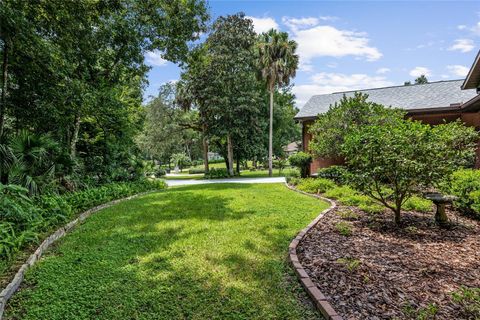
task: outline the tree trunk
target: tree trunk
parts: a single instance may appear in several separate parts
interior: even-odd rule
[[[74,128],[72,137],[70,145],[70,154],[72,159],[75,159],[76,155],[76,145],[77,145],[81,119],[79,115],[77,114],[75,117],[74,124]]]
[[[204,169],[205,173],[208,173],[209,171],[209,166],[208,153],[209,149],[208,142],[207,138],[205,134],[205,126],[203,129],[203,153],[204,165]]]
[[[272,169],[273,165],[272,161],[273,151],[273,87],[270,91],[270,109],[269,130],[269,152],[268,157],[269,173],[269,177],[273,176],[272,175]]]
[[[0,101],[0,138],[1,140],[4,132],[5,121],[6,105],[7,82],[8,76],[8,60],[9,48],[7,40],[4,40],[3,60],[2,69],[2,91]]]
[[[396,207],[395,210],[395,222],[398,226],[400,224],[401,220],[401,207]]]
[[[234,175],[233,164],[233,147],[231,137],[229,133],[227,136],[227,149],[228,167],[229,175],[232,176]]]
[[[240,172],[240,161],[237,157],[236,162],[236,168],[238,175]]]

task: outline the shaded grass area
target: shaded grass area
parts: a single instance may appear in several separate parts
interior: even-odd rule
[[[6,310],[6,319],[265,319],[314,319],[320,316],[304,300],[305,296],[287,262],[287,249],[291,238],[328,205],[315,199],[289,191],[282,185],[210,184],[175,188],[122,203],[95,214],[63,240],[37,265],[28,272],[22,289],[13,297]]]

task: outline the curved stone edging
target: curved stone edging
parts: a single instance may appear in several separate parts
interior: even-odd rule
[[[286,186],[291,190],[326,201],[330,203],[330,207],[322,211],[309,225],[299,232],[289,246],[289,259],[303,287],[314,302],[316,307],[323,315],[326,319],[337,320],[341,320],[343,319],[333,308],[327,300],[325,296],[313,282],[303,267],[298,258],[297,251],[298,244],[303,240],[306,235],[320,220],[325,214],[337,206],[336,202],[330,199],[301,191],[285,183]]]
[[[63,236],[94,213],[124,201],[132,199],[140,196],[155,192],[160,190],[152,190],[109,202],[99,205],[81,213],[78,217],[56,231],[43,241],[33,254],[29,256],[25,263],[18,270],[13,279],[0,293],[0,320],[2,320],[4,309],[8,301],[18,289],[23,281],[25,272],[39,260],[43,254],[49,247],[52,244]]]

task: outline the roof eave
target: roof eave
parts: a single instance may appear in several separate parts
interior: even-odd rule
[[[463,112],[470,112],[480,110],[480,95],[478,95],[476,96],[463,104],[462,104],[461,108]]]
[[[461,90],[471,89],[475,89],[479,87],[480,83],[480,50],[479,50],[473,63],[461,87],[463,89]]]

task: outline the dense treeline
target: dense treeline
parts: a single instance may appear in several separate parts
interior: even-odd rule
[[[143,128],[144,116],[142,95],[148,69],[144,61],[145,52],[158,50],[165,59],[180,63],[186,59],[190,44],[204,30],[208,17],[204,0],[122,0],[104,1],[90,0],[68,1],[59,0],[37,1],[3,0],[0,6],[0,192],[0,274],[7,269],[17,251],[40,239],[42,235],[79,212],[94,205],[143,191],[165,187],[164,182],[145,180],[145,165],[134,139]]]
[[[172,1],[158,0],[139,1],[133,0],[99,1],[29,1],[5,0],[0,7],[0,49],[2,77],[1,82],[0,118],[1,156],[0,172],[2,184],[19,183],[29,187],[31,192],[35,193],[50,186],[48,176],[60,186],[69,190],[84,182],[97,183],[135,178],[141,162],[137,155],[134,138],[142,128],[143,121],[142,102],[142,90],[145,85],[148,68],[144,62],[145,51],[159,50],[165,59],[176,62],[185,61],[189,42],[205,29],[205,22],[208,18],[205,3],[201,0]]]
[[[248,160],[265,161],[269,158],[269,144],[271,140],[273,155],[280,158],[286,157],[283,148],[290,142],[300,140],[300,130],[298,125],[294,123],[293,118],[297,111],[294,105],[294,99],[288,79],[293,75],[296,68],[297,57],[294,53],[296,46],[293,41],[288,41],[287,34],[271,30],[269,36],[256,34],[251,20],[245,17],[243,13],[218,18],[205,36],[205,41],[199,44],[191,51],[182,67],[181,79],[175,85],[169,84],[161,88],[159,96],[150,102],[147,107],[147,116],[145,128],[138,141],[142,151],[152,159],[170,163],[171,158],[177,158],[178,152],[183,152],[192,160],[197,160],[200,149],[205,165],[205,173],[209,170],[207,155],[209,151],[217,152],[225,159],[228,175],[234,175],[235,170],[239,172],[240,164]],[[269,140],[269,130],[271,126],[273,139]],[[268,122],[271,115],[273,126]],[[290,63],[286,56],[294,61]]]

